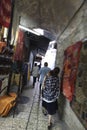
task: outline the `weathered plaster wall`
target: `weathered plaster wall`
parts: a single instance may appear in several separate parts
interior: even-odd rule
[[[83,38],[87,37],[87,0],[85,4],[83,7],[82,7],[75,17],[71,23],[61,36],[62,37],[58,38],[57,42],[58,42],[57,52],[57,56],[56,65],[58,65],[61,69],[62,70],[63,65],[64,51],[67,47],[75,43],[80,40],[85,39]],[[61,113],[63,113],[63,118],[68,125],[70,126],[70,130],[85,130],[85,129],[78,119],[75,114],[72,110],[70,106],[70,104],[68,100],[67,99],[66,101],[64,97],[60,99],[60,103],[61,101],[60,105],[62,106],[61,104],[63,103],[64,106],[62,107],[64,108]]]

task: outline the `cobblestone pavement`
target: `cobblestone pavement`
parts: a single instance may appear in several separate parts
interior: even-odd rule
[[[9,130],[47,130],[48,120],[48,116],[44,116],[42,112],[41,103],[41,99],[39,95],[39,82],[36,83],[35,88],[32,88],[32,83],[30,82],[26,88],[24,90],[21,95],[21,96],[23,99],[18,101],[18,104],[15,111],[14,116],[13,118],[13,112],[9,112],[11,113],[6,117],[0,117],[0,130],[6,130],[4,129]],[[54,115],[54,123],[52,129],[53,130],[69,130],[69,129],[66,124],[58,119],[58,114]]]

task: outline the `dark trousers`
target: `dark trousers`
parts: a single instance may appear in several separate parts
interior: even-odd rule
[[[33,77],[33,87],[35,85],[36,79],[38,77]]]
[[[41,88],[42,84],[40,83],[39,90],[41,94]]]

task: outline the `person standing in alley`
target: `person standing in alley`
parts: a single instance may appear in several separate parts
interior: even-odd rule
[[[48,66],[48,63],[46,61],[44,64],[44,67],[41,68],[39,72],[40,78],[40,90],[41,92],[41,87],[43,80],[47,73],[51,70]]]
[[[43,91],[42,96],[42,107],[43,107],[47,110],[48,114],[48,130],[50,130],[52,126],[52,115],[54,115],[58,109],[58,99],[60,94],[59,79],[58,75],[60,71],[59,67],[56,67],[48,73],[45,77],[43,83],[44,88],[41,89],[43,90],[42,93]]]
[[[37,63],[35,63],[32,71],[33,81],[33,88],[35,85],[36,79],[38,78],[39,72],[39,66],[38,68]]]

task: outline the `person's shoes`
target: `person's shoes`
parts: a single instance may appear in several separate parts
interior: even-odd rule
[[[52,126],[52,124],[51,122],[49,126],[48,124],[48,130],[51,130]]]

